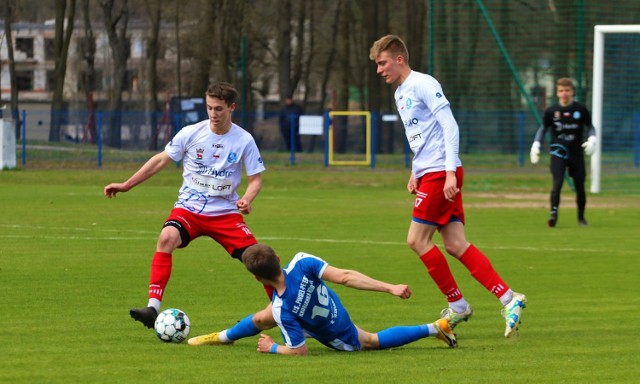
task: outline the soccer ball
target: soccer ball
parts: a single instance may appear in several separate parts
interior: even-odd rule
[[[159,339],[165,342],[170,342],[179,343],[186,339],[190,331],[190,321],[185,312],[175,308],[166,309],[157,316],[154,327],[155,332]]]

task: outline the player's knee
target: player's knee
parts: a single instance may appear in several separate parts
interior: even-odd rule
[[[268,311],[264,310],[254,314],[252,320],[257,329],[264,330],[270,329],[276,326],[276,323],[271,312],[272,311]]]
[[[468,243],[465,241],[456,240],[452,241],[448,241],[448,242],[444,244],[446,252],[450,255],[455,257],[458,258],[462,255],[468,246]]]
[[[179,247],[182,241],[179,232],[174,229],[169,231],[166,227],[161,233],[158,239],[157,248],[167,251],[171,251]]]
[[[419,254],[421,249],[421,248],[425,247],[422,240],[414,236],[409,235],[407,238],[407,244],[411,250],[412,249],[415,252]]]
[[[379,349],[380,345],[379,340],[377,334],[374,334],[366,332],[362,333],[362,330],[360,336],[361,349],[364,350],[370,350]]]

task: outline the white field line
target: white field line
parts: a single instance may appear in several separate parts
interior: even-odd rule
[[[156,231],[133,230],[125,232],[133,235],[131,236],[110,236],[54,235],[47,234],[37,235],[0,234],[0,239],[52,239],[75,240],[101,240],[120,241],[156,239],[159,233]],[[316,243],[357,244],[398,246],[407,247],[406,242],[384,241],[353,239],[337,239],[294,237],[270,236],[259,236],[258,241],[296,241]],[[481,245],[481,249],[524,251],[575,252],[598,253],[602,252],[602,249],[565,247],[559,248],[545,248],[529,246],[493,246]],[[117,233],[122,234],[124,231],[116,229],[104,229],[72,227],[54,227],[22,225],[12,225],[0,224],[0,228],[23,229],[50,231],[75,231],[79,232],[98,231],[105,233]],[[634,251],[630,251],[618,250],[618,253],[638,254]],[[436,244],[442,248],[443,244]]]

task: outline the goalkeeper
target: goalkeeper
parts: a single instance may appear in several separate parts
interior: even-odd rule
[[[546,109],[544,114],[543,125],[538,129],[530,152],[531,164],[537,164],[539,160],[540,150],[546,131],[549,130],[550,136],[550,169],[553,179],[553,184],[550,196],[551,210],[548,222],[548,227],[555,227],[558,219],[558,209],[560,202],[560,194],[567,168],[575,186],[578,224],[583,227],[588,225],[584,215],[586,203],[585,184],[586,171],[583,152],[590,156],[595,152],[597,141],[589,110],[584,105],[573,100],[575,90],[572,80],[568,78],[559,78],[556,83],[556,93],[559,103]],[[583,141],[586,132],[588,139]]]

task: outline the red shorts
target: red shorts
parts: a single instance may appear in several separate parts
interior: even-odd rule
[[[457,187],[461,190],[455,197],[453,202],[447,200],[444,195],[443,190],[446,177],[446,171],[435,172],[426,174],[417,180],[418,185],[416,195],[412,216],[414,221],[421,223],[433,225],[441,227],[453,221],[459,221],[464,223],[464,211],[462,199],[463,171],[463,167],[458,167],[456,171]]]
[[[185,209],[179,208],[174,208],[165,222],[165,226],[173,226],[179,229],[182,239],[182,243],[179,248],[183,248],[187,246],[190,241],[202,236],[207,236],[218,242],[231,256],[234,250],[241,249],[256,244],[257,241],[252,233],[245,223],[241,214],[235,213],[217,216],[208,216],[195,214]]]

